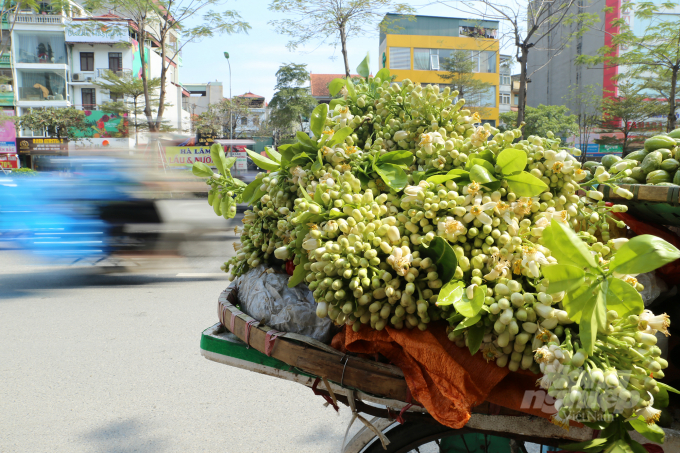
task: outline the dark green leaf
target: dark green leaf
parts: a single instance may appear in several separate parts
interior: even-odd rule
[[[579,287],[582,285],[585,279],[585,272],[578,267],[566,264],[554,264],[550,265],[545,265],[541,266],[541,274],[550,281],[548,288],[551,294],[563,291],[570,291]]]
[[[437,298],[436,306],[442,306],[451,305],[455,303],[462,298],[465,287],[464,283],[460,281],[456,280],[457,281],[451,280],[449,282],[443,285]]]
[[[467,318],[457,325],[454,331],[456,331],[464,329],[474,325],[481,320],[481,315],[478,315],[472,318]]]
[[[665,433],[662,428],[655,424],[647,424],[642,416],[628,420],[631,425],[635,430],[646,438],[653,442],[660,443],[658,444],[664,443],[665,439]]]
[[[308,262],[307,256],[302,255],[300,262],[295,268],[293,275],[289,278],[288,285],[289,288],[293,288],[303,281],[308,272],[304,268],[304,264]]]
[[[300,248],[301,248],[305,238],[310,229],[310,227],[306,224],[302,224],[298,233],[296,237],[296,242],[295,247],[299,249]]]
[[[299,161],[304,160],[312,161],[313,160],[307,153],[303,152],[301,152],[293,157],[291,161],[291,162],[295,162]],[[300,165],[304,165],[307,163],[300,163]]]
[[[667,407],[669,403],[669,395],[667,390],[663,387],[659,387],[659,391],[654,397],[654,402],[653,407],[657,409],[662,409]]]
[[[473,165],[470,169],[469,175],[471,180],[478,183],[483,184],[498,181],[484,166],[480,165]]]
[[[473,326],[468,330],[467,341],[469,350],[472,356],[478,351],[481,345],[484,335],[484,330],[485,330],[483,326]]]
[[[648,453],[647,449],[639,443],[633,440],[629,441],[629,445],[633,453]]]
[[[628,443],[623,439],[618,439],[609,445],[605,448],[604,453],[633,453],[633,451]]]
[[[450,244],[444,239],[438,236],[437,236],[431,241],[429,247],[422,244],[418,247],[422,257],[429,257],[437,268],[438,275],[443,284],[447,283],[453,278],[457,265],[457,258]]]
[[[247,153],[256,165],[261,168],[266,170],[275,171],[280,168],[280,164],[273,161],[253,151],[246,149]]]
[[[588,301],[585,305],[579,328],[579,336],[581,340],[583,348],[588,355],[592,355],[599,325],[606,321],[606,306],[604,298],[604,294],[600,288],[595,298]]]
[[[328,104],[321,103],[313,111],[311,116],[310,125],[310,129],[314,135],[316,139],[321,138],[322,133],[324,130],[329,108]]]
[[[594,430],[602,430],[608,426],[610,424],[603,421],[599,421],[597,422],[581,422],[581,423],[590,428]]]
[[[402,165],[409,166],[413,163],[414,159],[414,155],[410,151],[406,150],[399,150],[395,151],[389,152],[383,155],[378,158],[378,162],[390,163],[401,166]]]
[[[271,147],[265,147],[265,151],[268,156],[274,161],[278,163],[281,163],[281,154],[279,153]],[[236,158],[233,158],[235,163]]]
[[[214,174],[211,168],[206,164],[202,162],[196,161],[192,167],[192,172],[195,176],[202,177],[210,177]]]
[[[633,238],[623,244],[615,254],[610,263],[610,269],[622,274],[636,274],[649,272],[680,258],[680,251],[672,245],[659,237],[651,235],[641,235]]]
[[[326,146],[331,147],[331,148],[344,142],[347,137],[348,136],[353,133],[354,129],[350,127],[343,127],[334,133],[331,138],[327,143]]]
[[[346,80],[342,78],[338,78],[331,81],[328,86],[329,92],[332,96],[336,96],[340,91],[346,84]]]
[[[504,176],[504,179],[507,181],[509,189],[517,196],[522,197],[533,197],[539,195],[548,189],[548,186],[538,178],[526,172],[520,172],[519,174]]]
[[[563,450],[581,452],[583,451],[594,452],[602,451],[607,443],[608,439],[604,438],[598,438],[592,440],[564,445],[560,445],[559,448]]]
[[[490,150],[486,149],[477,153],[476,156],[477,158],[482,159],[492,164],[492,166],[496,163],[496,158],[494,154]]]
[[[317,143],[304,132],[299,131],[295,133],[300,145],[302,145],[303,149],[309,152],[315,152],[318,148]]]
[[[453,325],[458,323],[464,319],[466,318],[462,315],[458,313],[452,312],[454,314],[445,320],[451,325]]]
[[[390,81],[391,77],[389,70],[390,69],[385,68],[381,68],[378,72],[375,77],[375,78],[379,78],[382,82],[386,81]]]
[[[552,219],[550,226],[545,228],[544,233],[549,230],[548,235],[543,237],[543,244],[552,252],[552,256],[556,258],[559,263],[573,265],[582,269],[587,268],[598,269],[597,264],[592,254],[585,244],[570,227]]]
[[[396,165],[388,163],[376,163],[373,167],[374,169],[380,176],[386,185],[398,192],[404,189],[408,183],[407,176],[403,169]]]
[[[527,163],[527,156],[524,151],[512,148],[509,148],[502,151],[497,157],[496,164],[502,168],[503,176],[511,175],[523,171]]]
[[[478,286],[474,288],[472,300],[467,298],[467,291],[463,291],[462,298],[454,303],[454,309],[468,318],[476,316],[483,306],[486,294],[486,286]]]
[[[296,156],[300,152],[300,148],[298,145],[286,144],[287,145],[282,145],[278,147],[279,152],[280,150],[282,160],[292,162]]]
[[[628,283],[610,276],[607,280],[607,297],[606,301],[608,310],[615,310],[621,318],[625,318],[632,314],[636,315],[641,314],[644,309],[644,303],[639,292]]]
[[[657,382],[657,385],[661,388],[663,388],[668,391],[671,392],[678,394],[680,394],[680,391],[666,384],[661,382]]]
[[[245,203],[252,204],[251,202],[254,195],[259,189],[262,184],[262,179],[265,175],[261,172],[256,178],[256,179],[246,186],[245,190],[242,194],[242,201]]]
[[[370,64],[370,55],[367,51],[367,53],[366,57],[362,61],[356,69],[358,74],[363,77],[366,78],[369,76],[370,72],[369,66]]]

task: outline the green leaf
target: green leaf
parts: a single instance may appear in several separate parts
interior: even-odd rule
[[[483,306],[486,294],[486,286],[478,286],[474,288],[472,300],[467,298],[467,291],[463,291],[462,298],[454,304],[454,308],[460,313],[469,318],[476,316]]]
[[[294,156],[290,162],[296,162],[300,160],[307,160],[311,162],[313,160],[307,153],[303,152],[300,153]],[[302,165],[305,165],[303,162]]]
[[[618,439],[609,445],[605,448],[604,453],[634,453],[629,444],[623,439]]]
[[[582,269],[587,268],[597,269],[598,267],[594,257],[585,244],[570,227],[552,219],[550,226],[546,227],[544,232],[549,231],[548,235],[543,237],[543,244],[548,248],[559,263],[573,265]]]
[[[608,440],[607,438],[599,438],[583,442],[567,444],[568,445],[560,445],[559,448],[563,450],[580,452],[584,451],[589,452],[598,452],[605,448],[604,447]]]
[[[218,143],[214,143],[210,149],[211,158],[216,167],[221,174],[227,176],[227,169],[225,163],[226,158],[223,147]]]
[[[348,96],[353,99],[357,98],[356,97],[356,93],[354,85],[352,81],[348,77],[346,85],[348,92]]]
[[[660,444],[664,443],[665,439],[665,433],[662,428],[655,424],[647,424],[642,416],[640,416],[627,420],[635,430],[649,440]]]
[[[629,445],[633,453],[648,453],[648,452],[644,446],[643,446],[639,443],[633,440],[629,441]]]
[[[303,131],[296,132],[296,136],[301,146],[302,144],[303,149],[309,152],[315,152],[318,148],[317,143],[312,139]]]
[[[382,82],[386,81],[390,81],[391,77],[389,70],[390,69],[385,68],[381,68],[375,76],[375,78],[379,78]]]
[[[452,280],[447,283],[443,285],[438,296],[436,304],[438,306],[443,306],[455,304],[459,300],[461,299],[465,288],[465,286],[463,282],[456,280]]]
[[[438,275],[443,284],[447,283],[453,278],[457,265],[457,258],[450,244],[444,239],[438,236],[437,236],[431,241],[429,247],[422,244],[419,246],[419,250],[422,257],[429,257],[437,268]]]
[[[346,80],[342,78],[336,78],[330,82],[328,87],[330,95],[335,97],[346,84]]]
[[[247,153],[256,165],[261,168],[266,170],[275,171],[280,168],[280,164],[277,163],[253,151],[246,149]]]
[[[265,147],[265,151],[268,156],[274,161],[278,163],[281,163],[281,154],[279,153],[271,147]],[[236,158],[233,158],[235,163]]]
[[[467,318],[464,320],[459,324],[458,324],[454,330],[455,331],[461,330],[475,325],[475,324],[481,320],[481,315],[478,315],[472,318]]]
[[[680,391],[662,382],[657,382],[657,385],[661,388],[663,388],[668,391],[671,392],[678,394],[680,394]]]
[[[607,280],[607,297],[606,301],[608,310],[615,310],[621,318],[625,318],[631,315],[637,315],[642,313],[644,309],[644,303],[639,292],[629,284],[617,278],[609,277]]]
[[[281,153],[282,161],[292,162],[295,158],[300,152],[300,148],[299,144],[285,144],[287,145],[282,145],[277,148]]]
[[[358,74],[363,77],[366,78],[369,76],[370,72],[369,66],[370,64],[370,55],[367,51],[367,53],[366,57],[362,61],[356,69]]]
[[[262,178],[264,177],[264,173],[260,173],[251,183],[247,185],[243,192],[241,196],[244,203],[251,204],[252,199],[255,194],[259,189],[262,184]]]
[[[564,264],[554,264],[550,265],[545,265],[541,266],[541,271],[544,277],[549,280],[549,284],[548,288],[551,294],[563,291],[570,291],[579,287],[582,285],[585,279],[585,271],[575,266]]]
[[[301,182],[298,182],[299,186],[305,200],[309,202],[313,202],[313,200],[310,196],[307,191],[303,186]]]
[[[195,176],[202,177],[210,177],[214,174],[211,168],[206,164],[202,162],[196,161],[192,167],[192,172]]]
[[[515,175],[504,176],[504,178],[507,182],[509,188],[516,196],[523,197],[533,197],[539,195],[548,189],[548,186],[538,178],[526,172],[523,171]]]
[[[344,142],[347,137],[348,136],[353,133],[354,129],[350,127],[343,127],[334,133],[331,138],[326,145],[331,148]]]
[[[241,180],[237,178],[233,178],[232,180],[235,185],[242,187],[246,187],[247,185],[246,183]]]
[[[600,283],[596,281],[588,285],[584,285],[570,292],[566,293],[562,302],[565,311],[567,311],[569,318],[577,323],[580,323],[586,306],[590,301],[596,298],[596,291]]]
[[[478,158],[472,158],[467,162],[466,169],[469,170],[475,165],[478,165],[483,167],[488,171],[491,176],[495,175],[495,168],[493,164],[488,161],[484,159]],[[497,179],[493,179],[494,182]]]
[[[237,159],[236,157],[228,157],[230,158],[226,158],[224,162],[224,167],[227,169],[231,169],[235,163]]]
[[[427,182],[432,182],[436,184],[441,184],[449,180],[465,179],[469,179],[469,172],[461,169],[451,169],[447,174],[441,175],[437,175],[431,176],[427,178]],[[420,181],[416,181],[417,184]],[[414,180],[415,182],[415,175]]]
[[[378,162],[373,166],[374,170],[378,173],[386,185],[398,192],[404,189],[408,183],[407,175],[403,169],[396,165],[389,163],[382,163]]]
[[[641,235],[633,238],[623,244],[615,254],[610,263],[610,271],[615,271],[622,274],[636,274],[649,272],[680,258],[680,251],[668,242],[656,236],[650,235]]]
[[[657,409],[662,409],[668,407],[669,403],[669,394],[667,390],[663,387],[659,387],[659,391],[654,397],[654,402],[653,407]]]
[[[313,164],[311,168],[312,172],[315,173],[320,170],[323,166],[323,154],[320,148],[317,153],[317,159]]]
[[[581,340],[583,348],[589,356],[593,354],[594,346],[599,325],[603,324],[606,320],[606,311],[605,296],[601,288],[597,293],[596,298],[589,301],[585,305],[579,328],[579,336]]]
[[[470,169],[469,175],[471,180],[478,183],[483,184],[498,181],[484,166],[478,165],[473,165]]]
[[[323,192],[321,186],[321,184],[318,184],[316,187],[315,193],[313,199],[316,203],[321,204],[322,204],[322,196]]]
[[[413,164],[414,159],[414,155],[410,151],[406,150],[398,150],[396,151],[389,152],[383,155],[378,158],[378,162],[393,163],[391,164],[409,166]]]
[[[496,163],[496,158],[494,154],[490,150],[486,149],[477,153],[476,156],[478,158],[486,161],[492,164],[492,166]]]
[[[289,278],[288,285],[289,288],[293,288],[303,281],[308,272],[304,268],[304,264],[308,262],[307,256],[302,255],[300,262],[295,268],[293,275]]]
[[[331,99],[331,100],[329,104],[329,108],[330,110],[334,110],[336,106],[341,105],[346,105],[346,103],[345,99],[341,98],[340,98]]]
[[[483,326],[474,326],[469,329],[467,337],[468,347],[472,356],[479,350],[484,336],[484,330],[485,330]]]
[[[504,176],[515,174],[523,171],[527,164],[527,156],[524,151],[512,148],[508,148],[499,153],[497,157],[496,164],[501,167]]]
[[[321,103],[313,111],[311,116],[310,125],[310,129],[314,135],[317,140],[321,137],[322,133],[324,130],[329,108],[328,104]]]

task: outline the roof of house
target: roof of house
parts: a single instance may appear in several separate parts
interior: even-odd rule
[[[310,74],[311,88],[311,95],[314,97],[320,97],[325,98],[331,96],[328,89],[328,84],[333,80],[337,78],[344,78],[346,74]],[[351,75],[352,78],[357,77],[361,77],[358,75]]]
[[[235,97],[255,98],[259,98],[264,99],[264,96],[257,95],[251,92],[247,92],[242,95],[236,95]]]

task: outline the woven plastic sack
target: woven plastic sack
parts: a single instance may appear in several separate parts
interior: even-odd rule
[[[316,316],[316,305],[312,293],[305,284],[300,284],[293,288],[287,287],[289,276],[283,273],[268,273],[265,266],[261,265],[236,279],[233,284],[237,287],[241,310],[263,323],[277,330],[305,335],[325,343],[329,343],[332,336],[332,324],[329,318],[321,319]]]

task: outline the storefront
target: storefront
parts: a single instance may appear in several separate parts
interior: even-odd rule
[[[34,170],[39,171],[45,167],[45,157],[58,156],[68,156],[69,139],[65,138],[49,138],[17,137],[16,141],[19,153],[26,167],[30,167]]]

